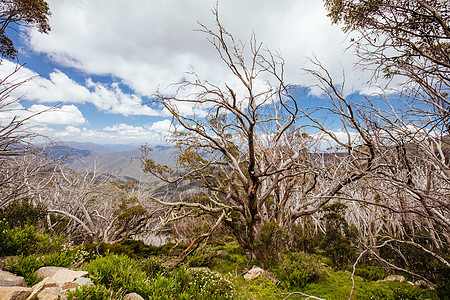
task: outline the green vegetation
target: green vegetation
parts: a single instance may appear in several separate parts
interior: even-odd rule
[[[104,255],[108,253],[124,254],[133,258],[143,258],[155,255],[157,256],[164,255],[179,255],[187,246],[183,244],[177,244],[169,243],[159,247],[144,244],[142,241],[132,240],[127,239],[122,241],[118,243],[114,243],[108,244],[103,242],[95,244],[93,243],[86,243],[84,244],[87,251],[91,251],[96,253],[100,255]]]
[[[22,254],[16,257],[10,258],[7,263],[9,271],[20,276],[23,276],[28,285],[32,285],[38,282],[40,280],[35,277],[35,271],[40,268],[46,266],[68,267],[81,263],[88,258],[90,254],[81,247],[72,248],[63,246],[58,251],[42,255],[37,254],[33,254],[26,256]]]
[[[147,283],[147,276],[144,270],[139,266],[138,262],[127,256],[113,254],[111,255],[97,258],[85,265],[84,269],[89,272],[91,278],[96,285],[103,285],[115,291],[123,290],[125,292],[135,292],[143,296],[150,295],[151,291],[149,286]]]
[[[104,257],[100,257],[85,265],[85,269],[89,272],[90,276],[96,285],[106,287],[98,290],[94,289],[83,292],[86,293],[98,294],[102,297],[110,291],[128,293],[135,292],[144,297],[155,299],[233,299],[234,295],[234,290],[233,281],[229,275],[224,275],[206,268],[195,269],[181,268],[168,273],[163,265],[154,259],[148,259],[139,264],[139,262],[123,255],[112,254]]]
[[[281,280],[281,286],[287,288],[300,288],[309,283],[315,283],[320,281],[327,277],[328,274],[322,266],[321,260],[316,256],[309,255],[301,252],[292,252],[287,254],[283,254],[280,264],[276,271],[277,278]]]
[[[380,280],[386,277],[389,274],[383,268],[379,267],[375,267],[366,265],[366,266],[357,267],[355,271],[356,275],[363,278],[368,281],[375,281]]]
[[[0,221],[0,256],[20,255],[24,255],[53,252],[60,249],[63,244],[64,237],[60,236],[52,238],[47,234],[42,233],[33,226],[31,225],[25,225],[22,227],[11,228],[8,222],[4,221]]]
[[[69,291],[67,299],[70,300],[86,299],[95,300],[104,300],[115,299],[119,298],[119,295],[114,293],[114,291],[109,289],[102,285],[94,285],[96,286],[85,285],[73,291]]]
[[[203,245],[178,268],[171,271],[167,267],[179,253],[173,245],[161,247],[150,246],[138,241],[124,241],[118,244],[104,244],[70,247],[63,243],[64,237],[53,237],[38,232],[30,225],[12,228],[5,222],[0,222],[1,230],[2,255],[9,253],[16,256],[9,259],[7,267],[13,273],[24,277],[29,287],[39,281],[35,276],[35,271],[42,266],[80,267],[88,272],[95,285],[79,288],[69,293],[68,299],[122,299],[126,293],[135,292],[148,299],[282,299],[290,295],[298,297],[301,293],[327,299],[348,299],[352,288],[351,272],[334,269],[331,259],[319,254],[310,254],[296,250],[284,253],[267,268],[268,274],[255,280],[246,280],[240,275],[246,268],[246,256],[241,246],[229,239],[225,242],[213,242]],[[368,264],[356,267],[353,299],[445,299],[445,289],[430,291],[399,282],[375,282],[389,274],[383,269]],[[102,249],[107,253],[97,254],[95,248]],[[109,250],[115,250],[121,253],[114,253]],[[344,269],[350,269],[349,264]]]
[[[41,226],[45,223],[45,219],[48,213],[45,205],[41,203],[35,205],[27,198],[22,198],[24,199],[14,201],[5,208],[0,209],[0,220],[3,220],[9,224],[12,228],[19,227],[23,227],[27,225],[36,225]]]

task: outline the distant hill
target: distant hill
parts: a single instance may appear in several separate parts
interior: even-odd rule
[[[148,176],[142,170],[140,159],[141,153],[138,146],[134,145],[101,145],[93,143],[63,142],[55,146],[48,147],[50,156],[56,159],[65,158],[64,165],[76,171],[89,171],[96,170],[96,171],[108,173],[114,176],[121,177],[133,178],[138,180],[142,180]],[[148,156],[156,162],[164,164],[174,162],[174,148],[165,146],[155,146]]]
[[[56,159],[60,159],[62,158],[69,157],[72,159],[74,159],[78,157],[86,157],[90,155],[92,151],[86,150],[75,149],[67,146],[62,145],[58,145],[56,146],[52,146],[48,148],[47,149],[49,154],[51,158]]]
[[[128,151],[140,148],[141,144],[111,144],[105,145],[97,144],[89,142],[64,141],[59,144],[70,147],[79,150],[87,150],[92,151],[103,152],[107,153],[114,152]]]

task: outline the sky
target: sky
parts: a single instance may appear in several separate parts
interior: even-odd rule
[[[36,31],[23,30],[19,33],[11,33],[19,50],[18,63],[24,66],[15,74],[17,80],[27,80],[11,94],[22,100],[15,111],[0,112],[0,119],[4,119],[16,113],[22,117],[54,107],[30,120],[34,130],[55,139],[106,144],[164,144],[166,136],[171,127],[171,119],[167,112],[160,107],[147,104],[157,90],[169,93],[175,83],[186,77],[188,72],[195,72],[200,78],[215,83],[236,83],[231,74],[226,68],[205,33],[198,31],[200,23],[214,30],[215,17],[212,12],[217,0],[129,0],[47,0],[52,14],[50,18],[51,32],[44,35]],[[283,0],[279,1],[261,0],[223,0],[218,3],[220,20],[226,29],[247,46],[252,34],[270,50],[281,54],[286,63],[286,81],[308,87],[314,84],[313,80],[301,69],[308,66],[308,59],[315,55],[339,82],[345,76],[345,81],[355,83],[350,89],[364,91],[367,87],[360,83],[362,74],[352,68],[357,58],[349,51],[345,51],[349,44],[349,37],[328,19],[322,1],[300,0]],[[0,68],[0,77],[4,78],[16,68],[16,62],[4,59]],[[316,93],[312,92],[300,99],[305,106],[325,99]],[[193,107],[183,107],[187,115]]]

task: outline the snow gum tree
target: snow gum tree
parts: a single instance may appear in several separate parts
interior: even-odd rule
[[[234,82],[221,85],[202,80],[191,73],[193,79],[179,83],[177,93],[173,95],[159,94],[155,102],[165,107],[173,117],[174,134],[168,139],[176,145],[179,154],[176,166],[160,165],[147,158],[143,160],[144,170],[171,184],[171,188],[187,182],[196,187],[195,192],[183,193],[169,200],[161,195],[154,195],[153,200],[171,207],[165,221],[206,213],[218,217],[228,227],[245,250],[250,260],[256,258],[255,248],[259,242],[261,230],[270,221],[285,229],[292,222],[289,216],[290,197],[296,190],[298,181],[304,181],[304,189],[308,189],[315,176],[313,169],[308,167],[308,149],[314,146],[314,140],[305,135],[295,123],[298,116],[298,107],[293,95],[295,87],[284,82],[284,60],[265,49],[253,36],[248,46],[239,42],[220,24],[216,10],[217,31],[213,31],[203,26],[200,30],[208,35],[223,62],[235,78]],[[185,114],[180,107],[193,106],[199,113]]]

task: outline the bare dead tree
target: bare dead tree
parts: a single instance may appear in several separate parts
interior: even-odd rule
[[[235,84],[228,83],[223,86],[204,81],[191,74],[193,79],[180,82],[177,95],[165,95],[160,93],[155,103],[162,105],[172,114],[175,133],[170,137],[170,141],[175,143],[179,151],[178,166],[172,167],[159,165],[148,159],[144,159],[144,170],[173,185],[188,181],[204,188],[202,192],[189,199],[177,199],[173,201],[167,201],[155,194],[153,200],[172,207],[166,220],[173,220],[202,213],[219,216],[226,212],[223,222],[228,226],[246,251],[250,260],[255,258],[254,248],[263,226],[271,220],[278,221],[282,226],[284,208],[297,176],[311,171],[303,166],[306,164],[300,129],[295,126],[298,108],[292,94],[293,86],[287,85],[284,80],[284,63],[281,58],[264,49],[253,35],[248,48],[234,38],[221,24],[217,10],[215,11],[217,31],[213,31],[201,25],[201,31],[207,34],[223,62],[234,76],[236,80]],[[179,109],[182,104],[204,109],[205,115],[185,114]],[[275,206],[278,206],[279,215],[269,211],[274,207],[269,207],[275,190],[279,191]],[[182,95],[188,90],[195,91],[187,95]],[[283,196],[280,191],[282,185],[284,190]],[[274,149],[280,150],[277,154]]]

